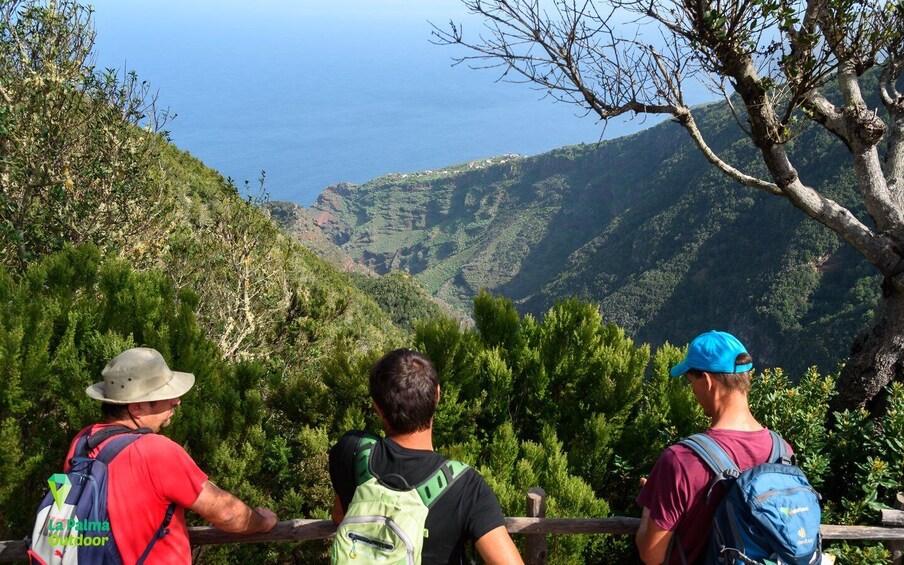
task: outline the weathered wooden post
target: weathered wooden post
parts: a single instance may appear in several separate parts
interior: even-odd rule
[[[548,552],[547,542],[545,533],[525,534],[525,551],[524,560],[526,565],[546,565]],[[526,505],[526,516],[530,518],[544,518],[546,514],[545,493],[544,489],[538,487],[530,488],[527,494]]]
[[[883,526],[895,526],[899,527],[904,526],[904,513],[900,512],[904,509],[904,492],[897,493],[895,501],[893,505],[895,510],[889,511],[883,510],[882,515],[881,522]],[[891,561],[892,565],[904,565],[904,542],[900,541],[891,541],[886,543],[888,549],[891,554]]]

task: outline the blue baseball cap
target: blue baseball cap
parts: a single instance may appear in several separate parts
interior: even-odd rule
[[[736,356],[748,353],[743,344],[731,334],[713,330],[698,336],[691,342],[684,360],[670,369],[670,376],[675,377],[680,377],[690,370],[706,371],[716,373],[739,373],[749,371],[754,367],[752,363],[740,365],[735,364]]]

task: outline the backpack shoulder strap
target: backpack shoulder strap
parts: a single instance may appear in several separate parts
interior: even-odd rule
[[[95,459],[107,465],[122,451],[132,443],[144,435],[153,432],[150,428],[143,427],[137,429],[133,429],[122,426],[117,426],[104,429],[86,438],[86,445],[90,453],[93,448],[107,440],[120,435],[124,436],[109,443],[102,448]]]
[[[77,458],[87,458],[89,453],[109,439],[116,436],[125,434],[140,435],[152,433],[152,429],[145,427],[134,429],[124,426],[118,425],[116,426],[108,426],[94,433],[89,429],[79,436],[76,441],[76,445],[73,451],[73,460]],[[97,459],[102,461],[107,464],[127,445],[135,439],[129,441],[124,445],[115,450],[111,450],[104,459],[101,459],[99,452]],[[106,452],[110,446],[109,445],[104,447],[101,453]]]
[[[415,487],[424,505],[429,508],[446,492],[450,486],[463,476],[470,466],[459,461],[453,460],[446,460],[426,479]]]
[[[780,435],[770,429],[769,431],[772,441],[772,450],[768,462],[780,463],[786,465],[794,465],[794,456],[789,451],[786,442],[782,439]]]
[[[69,462],[70,466],[74,459],[80,457],[86,457],[90,450],[87,445],[87,440],[90,435],[90,428],[76,437],[75,446],[73,450],[73,455]]]
[[[713,472],[715,476],[708,489],[706,498],[708,504],[714,488],[720,481],[738,478],[740,472],[736,464],[720,445],[706,434],[701,433],[690,436],[679,442],[693,451]]]
[[[726,472],[735,476],[739,475],[739,470],[736,464],[724,450],[720,444],[705,434],[699,433],[691,436],[680,441],[679,443],[691,449],[697,456],[701,458],[714,473],[718,477],[726,476]]]
[[[175,502],[169,504],[162,522],[155,533],[153,537],[136,563],[136,565],[143,565],[157,541],[170,533],[170,531],[168,527],[175,512],[177,506]]]
[[[372,472],[371,463],[371,457],[374,446],[378,440],[376,436],[366,433],[359,439],[354,454],[354,459],[356,487],[361,485],[372,478],[380,478]]]
[[[688,565],[687,559],[681,543],[679,534],[676,531],[672,536],[667,547],[666,553],[662,563],[665,564],[670,564],[672,552],[677,549],[680,565]]]

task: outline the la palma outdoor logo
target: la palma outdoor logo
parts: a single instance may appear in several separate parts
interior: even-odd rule
[[[50,516],[47,523],[48,538],[49,545],[53,547],[68,546],[103,546],[109,541],[110,523],[105,520],[101,521],[79,520],[75,517],[65,518],[56,518]],[[64,474],[54,474],[47,480],[57,509],[63,512],[67,496],[71,489],[71,483],[69,477]]]
[[[49,487],[56,505],[58,509],[62,510],[67,496],[71,488],[71,483],[67,475],[63,474],[54,474],[48,479]]]

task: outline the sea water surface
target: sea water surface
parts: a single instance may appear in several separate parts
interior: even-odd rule
[[[444,27],[450,19],[463,24],[472,37],[482,24],[468,15],[458,0],[365,0],[293,1],[260,0],[254,3],[232,0],[94,0],[97,66],[133,69],[159,92],[158,103],[177,115],[166,127],[174,143],[240,185],[247,179],[255,187],[262,170],[266,172],[265,188],[272,198],[310,205],[325,186],[341,181],[360,183],[387,173],[420,171],[508,153],[530,155],[571,144],[599,141],[604,127],[572,105],[553,103],[528,85],[499,82],[500,70],[473,70],[464,65],[452,66],[453,57],[465,54],[460,48],[431,45],[431,22]],[[653,124],[656,120],[612,121],[605,130],[605,138],[613,138]]]

